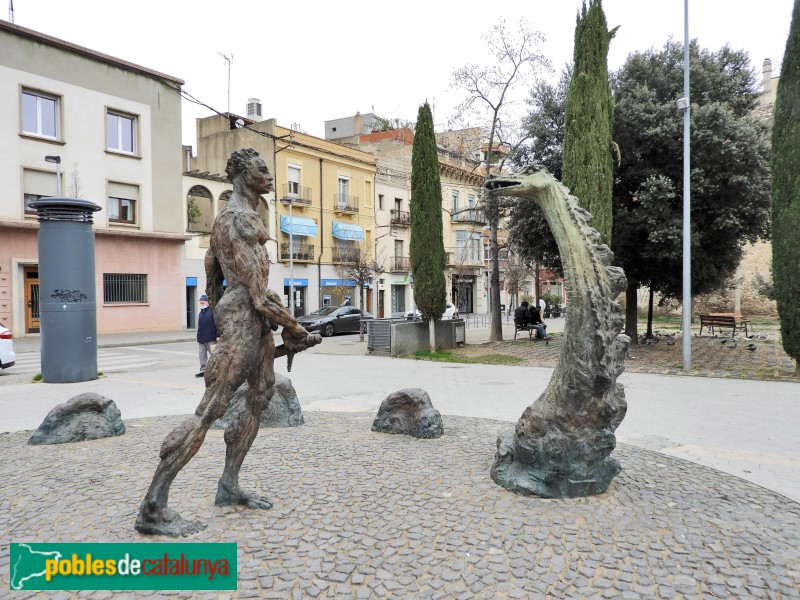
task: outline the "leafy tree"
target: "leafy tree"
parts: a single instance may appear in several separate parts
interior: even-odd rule
[[[519,22],[517,32],[509,31],[502,20],[486,39],[489,51],[495,58],[490,66],[467,65],[456,70],[452,77],[452,87],[461,88],[468,95],[457,109],[458,117],[482,123],[487,131],[487,149],[485,161],[485,176],[488,181],[493,164],[494,149],[499,146],[514,149],[518,147],[524,134],[517,125],[519,121],[511,112],[514,102],[514,91],[525,76],[535,74],[540,68],[549,68],[550,64],[538,48],[544,40],[542,33],[531,30],[526,20]],[[483,211],[489,223],[490,229],[489,243],[491,260],[490,295],[491,318],[490,341],[498,341],[503,339],[500,306],[500,270],[497,232],[502,214],[497,198],[488,198],[483,203]]]
[[[772,199],[773,257],[774,288],[780,320],[782,343],[785,351],[796,360],[795,376],[800,376],[800,280],[797,275],[800,259],[800,0],[795,0],[792,21],[783,60],[775,107],[772,136],[772,174],[773,178]]]
[[[612,229],[612,187],[613,183],[611,147],[611,137],[613,114],[613,104],[607,68],[607,59],[610,41],[616,32],[616,28],[608,30],[600,0],[590,0],[588,10],[585,1],[576,23],[574,50],[574,68],[567,95],[563,149],[563,182],[593,216],[592,225],[600,234],[603,242],[610,244]]]
[[[562,71],[560,79],[555,86],[546,81],[537,82],[532,91],[528,103],[530,111],[523,123],[528,134],[528,142],[515,153],[511,160],[518,168],[535,164],[542,165],[559,181],[562,176],[562,151],[564,132],[564,115],[567,94],[572,70],[568,65]],[[535,201],[519,197],[511,207],[509,222],[509,244],[520,259],[537,267],[535,273],[538,278],[538,265],[562,276],[561,262],[558,247],[540,208]]]
[[[411,196],[411,234],[409,247],[411,264],[414,281],[414,296],[423,320],[429,324],[430,351],[435,353],[435,321],[440,318],[446,307],[446,282],[444,273],[446,262],[443,240],[443,227],[441,209],[442,197],[437,150],[432,115],[430,107],[427,102],[419,108],[415,136],[412,149]]]
[[[665,299],[682,296],[682,116],[676,109],[674,101],[682,95],[683,45],[670,40],[663,49],[632,54],[615,77],[614,141],[619,145],[621,161],[615,177],[613,245],[616,261],[628,275],[626,334],[637,335],[636,297],[639,285],[648,285]],[[725,47],[716,52],[700,50],[694,41],[690,46],[691,124],[692,292],[699,295],[721,288],[731,279],[741,258],[745,244],[769,237],[769,152],[766,126],[751,116],[757,100],[754,75],[749,68],[748,54]]]

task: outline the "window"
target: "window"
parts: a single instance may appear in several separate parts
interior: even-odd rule
[[[136,210],[136,206],[138,199],[138,186],[127,184],[109,182],[108,187],[109,191],[108,198],[108,219],[110,223],[136,224],[137,220]]]
[[[475,195],[473,194],[469,194],[468,197],[468,207],[471,212],[474,207],[475,203]]]
[[[396,198],[394,199],[395,205],[395,210],[399,212],[400,211],[402,210],[402,199],[400,198]]]
[[[471,262],[481,262],[481,257],[482,237],[481,233],[472,233],[471,237],[470,258]]]
[[[463,230],[455,230],[456,252],[456,261],[459,263],[464,263],[467,259],[467,232]]]
[[[105,304],[113,304],[130,303],[147,304],[147,274],[113,274],[103,273],[103,300]]]
[[[458,214],[459,194],[458,190],[452,190],[452,220],[458,220]]]
[[[379,194],[378,197],[378,209],[382,210],[383,208],[383,202],[384,196],[383,194]]]
[[[44,197],[52,197],[57,194],[55,173],[28,169],[23,169],[23,191],[24,213],[27,215],[36,215],[37,211],[29,206],[29,203]]]
[[[22,131],[25,133],[55,139],[59,137],[59,98],[32,91],[22,91]]]
[[[294,198],[299,197],[300,181],[300,168],[295,166],[290,165],[288,168],[288,175],[287,192],[289,197]]]
[[[338,208],[343,211],[347,206],[348,202],[349,190],[349,178],[339,177],[338,182],[338,192],[339,196],[338,201]]]
[[[136,139],[136,117],[129,116],[109,111],[107,114],[107,149],[112,151],[130,154],[135,154],[136,150],[135,137]]]

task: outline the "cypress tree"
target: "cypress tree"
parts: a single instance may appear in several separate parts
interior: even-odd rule
[[[782,343],[785,350],[796,362],[795,376],[800,376],[800,279],[797,274],[800,269],[800,0],[795,0],[792,21],[785,50],[775,104],[772,138],[772,205],[771,209],[774,288],[780,320]]]
[[[575,34],[573,75],[568,90],[565,112],[565,125],[563,149],[563,182],[593,216],[592,226],[600,232],[603,242],[610,245],[612,228],[612,194],[613,176],[611,148],[611,137],[613,117],[613,104],[607,66],[607,58],[610,41],[617,30],[608,31],[600,0],[590,0],[588,11],[585,1],[577,18]]]
[[[430,324],[430,350],[435,351],[434,322],[440,318],[446,307],[446,282],[444,273],[446,261],[443,243],[442,197],[437,150],[431,110],[427,102],[419,108],[412,152],[411,195],[410,211],[411,217],[410,258],[414,280],[413,284],[415,301],[424,321]]]

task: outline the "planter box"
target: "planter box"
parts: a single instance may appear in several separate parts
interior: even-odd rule
[[[368,353],[379,355],[388,355],[394,357],[411,354],[418,351],[429,351],[429,325],[421,321],[401,321],[390,319],[377,319],[368,322]],[[437,321],[435,326],[436,346],[437,350],[454,348],[465,343],[465,322],[460,319]]]

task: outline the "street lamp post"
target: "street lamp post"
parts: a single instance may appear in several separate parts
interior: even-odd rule
[[[691,293],[691,232],[690,221],[691,217],[690,188],[690,66],[690,53],[688,5],[690,0],[684,0],[685,13],[684,20],[684,97],[678,100],[678,108],[684,112],[683,168],[683,290],[682,301],[683,305],[682,320],[683,337],[682,342],[682,355],[683,369],[688,371],[692,367],[691,344],[691,312],[692,308]]]
[[[61,182],[60,169],[61,157],[59,156],[47,155],[49,156],[45,156],[45,161],[49,163],[54,163],[56,166],[56,174],[57,178],[56,185],[56,197],[61,197]]]
[[[292,211],[293,199],[289,197],[281,199],[281,203],[288,204],[289,208],[289,257],[290,271],[289,275],[290,285],[289,303],[290,309],[290,313],[294,318],[295,314],[294,289],[293,258],[293,228]]]

